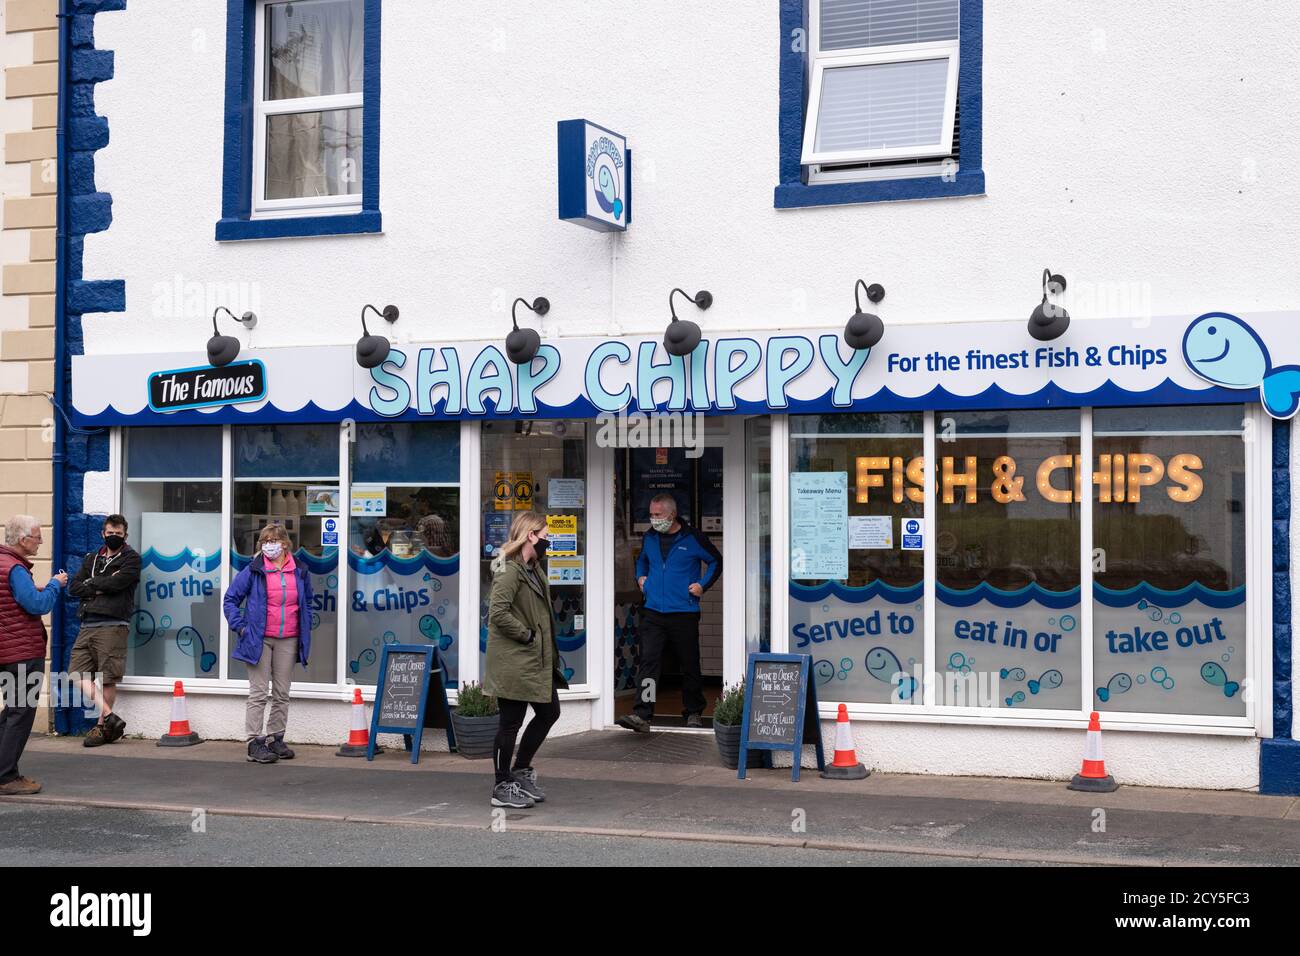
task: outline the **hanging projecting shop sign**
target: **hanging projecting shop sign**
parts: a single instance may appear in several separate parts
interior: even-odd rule
[[[600,231],[624,231],[631,220],[631,154],[624,136],[583,119],[561,121],[557,125],[558,153],[558,194],[560,219]]]
[[[1023,321],[953,323],[936,336],[934,325],[892,325],[879,345],[869,350],[849,350],[838,330],[753,334],[720,332],[702,340],[690,357],[667,356],[658,336],[611,339],[561,338],[543,343],[532,363],[518,367],[507,360],[500,341],[396,345],[381,367],[359,369],[350,345],[258,350],[263,397],[209,407],[154,401],[159,368],[208,375],[194,353],[79,356],[73,358],[73,418],[78,425],[155,424],[593,417],[616,412],[699,412],[707,414],[815,413],[1228,403],[1260,400],[1274,417],[1290,417],[1300,403],[1300,367],[1275,364],[1274,356],[1291,345],[1300,315],[1280,312],[1237,317],[1218,312],[1137,323],[1127,319],[1076,321],[1065,338],[1044,344],[1028,337]]]

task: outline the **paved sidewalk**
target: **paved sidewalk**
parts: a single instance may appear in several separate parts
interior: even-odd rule
[[[905,853],[951,858],[954,864],[973,859],[1059,863],[1300,865],[1300,799],[1248,793],[1124,787],[1107,795],[1075,793],[1056,782],[875,774],[863,781],[826,781],[806,769],[799,783],[790,782],[789,771],[759,770],[743,781],[685,741],[651,741],[650,747],[680,751],[671,763],[620,744],[632,735],[610,732],[555,739],[536,762],[549,799],[531,811],[508,812],[505,826],[521,831],[573,833]],[[4,806],[25,802],[89,807],[102,806],[190,813],[197,807],[218,814],[391,824],[423,829],[416,839],[436,841],[438,827],[490,828],[491,762],[426,752],[416,766],[401,751],[389,751],[373,760],[336,758],[331,747],[298,746],[296,759],[267,766],[248,763],[240,743],[212,741],[187,749],[161,750],[151,741],[129,740],[87,751],[79,738],[33,738],[22,761],[23,773],[42,781],[45,791],[34,797],[4,798]],[[1094,830],[1098,807],[1104,811],[1105,832]]]

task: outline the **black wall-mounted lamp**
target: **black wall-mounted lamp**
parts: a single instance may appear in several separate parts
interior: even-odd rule
[[[361,316],[363,335],[358,341],[356,347],[356,357],[358,365],[364,369],[372,369],[381,365],[388,357],[391,347],[389,340],[383,336],[370,334],[365,321],[366,311],[371,310],[391,324],[399,318],[399,309],[394,305],[386,305],[382,311],[369,303],[362,308]]]
[[[1060,296],[1066,290],[1066,280],[1064,276],[1052,273],[1050,269],[1044,268],[1042,275],[1042,300],[1033,311],[1028,323],[1029,334],[1038,341],[1050,341],[1063,335],[1069,326],[1070,318],[1067,311],[1062,306],[1048,302],[1048,295]]]
[[[522,303],[527,308],[539,316],[544,316],[549,312],[550,304],[546,297],[538,297],[530,304],[524,298],[516,298],[512,304],[512,319],[513,329],[506,337],[506,353],[510,361],[518,365],[530,364],[540,348],[540,335],[534,328],[519,328],[517,321],[517,306]]]
[[[865,291],[870,303],[876,304],[882,301],[885,296],[885,288],[876,282],[869,286],[860,279],[855,282],[854,290],[855,300],[855,311],[846,324],[843,335],[844,341],[855,350],[872,348],[882,339],[884,331],[884,322],[876,315],[862,310],[859,294],[860,290]]]
[[[681,320],[676,315],[672,297],[679,293],[702,310],[707,310],[713,303],[713,296],[708,290],[701,290],[692,297],[679,288],[675,288],[670,292],[669,299],[671,320],[665,332],[663,343],[668,354],[674,356],[685,356],[691,354],[701,341],[702,333],[698,324],[690,320]]]
[[[237,338],[220,334],[217,327],[217,314],[223,311],[233,319],[248,329],[253,329],[257,322],[257,316],[251,311],[246,311],[242,317],[237,317],[227,307],[219,306],[214,311],[212,317],[214,333],[207,343],[207,352],[210,365],[217,367],[229,365],[238,355],[241,346]]]

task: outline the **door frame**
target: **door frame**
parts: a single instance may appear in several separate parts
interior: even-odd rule
[[[588,429],[588,473],[591,491],[588,495],[588,601],[592,613],[587,632],[588,688],[594,697],[591,724],[593,730],[614,727],[615,694],[612,676],[614,628],[614,541],[615,504],[614,487],[616,447],[599,447],[596,440],[597,429]],[[717,586],[723,588],[723,683],[735,683],[743,675],[745,652],[744,594],[746,565],[745,540],[745,416],[706,416],[704,446],[723,449],[723,514],[722,579]]]

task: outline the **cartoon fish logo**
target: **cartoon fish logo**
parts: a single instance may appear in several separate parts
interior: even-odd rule
[[[866,670],[876,679],[897,685],[899,692],[899,700],[911,700],[916,691],[918,684],[915,678],[905,673],[897,656],[889,648],[877,647],[869,651],[865,659]]]
[[[1300,366],[1290,365],[1274,367],[1266,345],[1256,332],[1241,319],[1228,313],[1210,312],[1198,317],[1185,331],[1182,345],[1184,360],[1194,374],[1211,383],[1232,389],[1249,389],[1258,387],[1262,404],[1270,416],[1280,419],[1292,418],[1300,407]]]
[[[1059,688],[1063,682],[1063,675],[1059,670],[1051,669],[1046,671],[1036,680],[1029,680],[1027,686],[1029,687],[1031,694],[1037,695],[1041,689],[1052,689]]]
[[[613,215],[615,219],[621,219],[625,204],[619,196],[618,181],[612,159],[605,155],[598,160],[592,176],[594,194],[597,202],[604,211]]]
[[[215,653],[205,649],[205,644],[199,631],[193,627],[186,625],[179,629],[176,636],[177,647],[184,653],[194,658],[199,662],[200,670],[205,673],[210,672],[217,663],[217,657]]]
[[[1125,693],[1132,688],[1132,677],[1126,673],[1117,673],[1110,679],[1105,687],[1097,688],[1096,693],[1099,700],[1104,703],[1108,701],[1113,694]]]
[[[1239,683],[1229,680],[1224,668],[1216,662],[1211,661],[1204,663],[1200,669],[1200,674],[1203,680],[1210,685],[1222,687],[1225,697],[1231,698],[1240,687]]]

